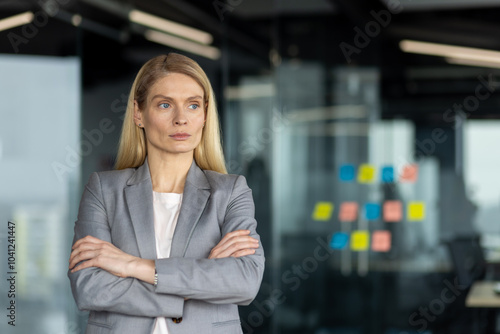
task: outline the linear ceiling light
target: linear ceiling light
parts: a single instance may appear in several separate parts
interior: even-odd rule
[[[156,16],[137,10],[131,10],[129,14],[129,20],[136,23],[155,29],[163,31],[180,37],[198,42],[204,44],[208,44],[212,43],[213,39],[212,35],[206,32],[184,25]]]
[[[220,50],[215,47],[204,45],[199,44],[191,41],[167,34],[160,32],[152,30],[147,30],[144,35],[147,40],[185,51],[200,55],[213,60],[216,60],[220,58]]]
[[[493,63],[500,63],[500,52],[484,49],[465,47],[425,42],[406,40],[400,42],[400,49],[405,52],[437,56],[475,61],[479,61]]]
[[[34,18],[34,14],[29,11],[27,12],[16,15],[0,20],[0,31],[1,31],[13,28],[19,26],[31,23],[32,22]]]

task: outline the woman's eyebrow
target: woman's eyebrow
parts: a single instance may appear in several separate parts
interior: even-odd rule
[[[173,98],[160,94],[158,94],[154,96],[150,99],[153,100],[158,98],[163,99],[170,99],[170,100]]]
[[[169,97],[161,94],[157,94],[151,98],[151,100],[158,99],[156,98],[164,99],[175,100],[171,97]],[[203,100],[203,97],[198,95],[197,95],[195,96],[194,96],[186,98],[186,100],[193,100],[198,99]]]

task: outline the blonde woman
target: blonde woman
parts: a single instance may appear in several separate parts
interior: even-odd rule
[[[250,304],[258,292],[264,269],[264,255],[256,229],[252,196],[243,176],[227,175],[221,146],[218,118],[213,91],[207,76],[198,64],[186,56],[171,53],[150,60],[140,70],[133,84],[123,125],[115,171],[94,173],[85,187],[75,227],[75,235],[69,263],[69,276],[74,297],[79,309],[90,311],[86,333],[154,334],[201,333],[242,333],[237,306]]]

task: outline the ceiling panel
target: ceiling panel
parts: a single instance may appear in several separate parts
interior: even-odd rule
[[[384,3],[397,1],[401,3],[405,11],[418,11],[435,10],[442,9],[440,10],[459,9],[473,8],[490,7],[500,7],[500,0],[383,0]]]

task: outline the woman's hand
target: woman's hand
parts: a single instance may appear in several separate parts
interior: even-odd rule
[[[87,236],[76,241],[72,248],[69,263],[69,267],[72,273],[90,267],[98,267],[105,270],[114,275],[120,277],[134,277],[149,281],[154,280],[154,260],[151,267],[150,261],[146,260],[127,254],[112,244],[91,236]]]
[[[259,247],[259,243],[257,239],[249,236],[250,232],[249,230],[236,230],[225,235],[217,245],[210,251],[209,259],[232,257],[240,257],[253,254],[255,253],[255,249]]]

